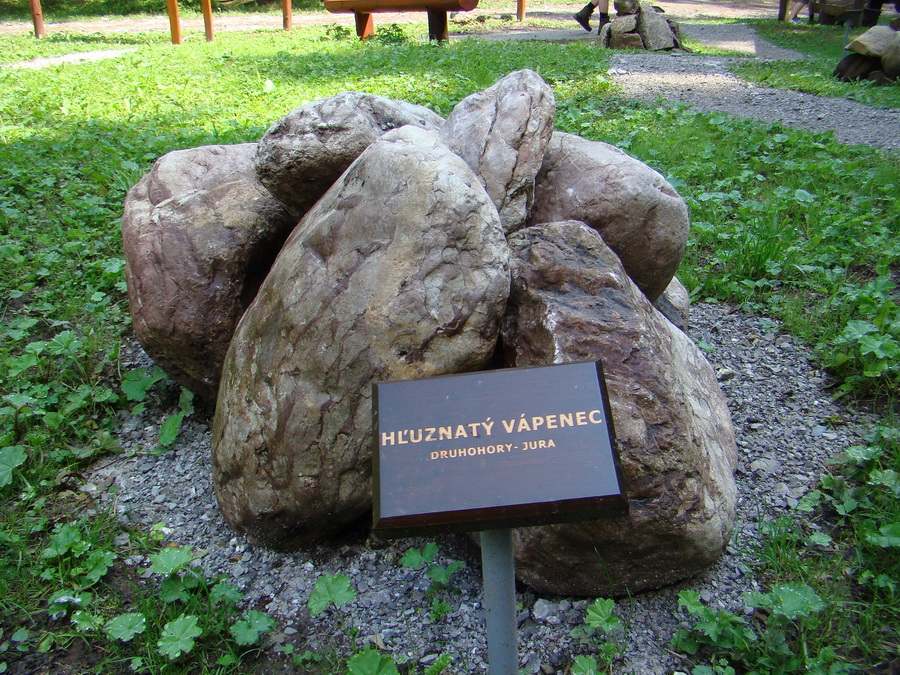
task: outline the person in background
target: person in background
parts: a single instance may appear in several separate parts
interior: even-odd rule
[[[800,23],[800,18],[799,20],[798,15],[801,9],[808,4],[809,0],[794,0],[790,8],[788,20],[794,23]]]
[[[578,12],[572,16],[586,31],[591,32],[589,20],[595,9],[599,9],[599,15],[600,21],[597,32],[598,36],[604,25],[610,22],[608,10],[609,8],[609,0],[591,0]]]

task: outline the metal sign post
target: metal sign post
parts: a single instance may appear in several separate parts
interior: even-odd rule
[[[488,647],[488,660],[491,675],[515,675],[518,671],[518,662],[515,599],[515,575],[511,528],[501,530],[489,530],[481,532],[481,551],[483,571],[483,606],[485,611]]]
[[[627,513],[628,505],[622,490],[608,397],[599,362],[500,370],[374,385],[373,516],[375,533],[388,538],[452,532],[481,532],[485,611],[491,675],[515,675],[518,671],[515,601],[515,572],[511,528],[600,518]]]

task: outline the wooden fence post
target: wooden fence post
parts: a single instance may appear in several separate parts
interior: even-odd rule
[[[292,30],[292,9],[291,0],[282,0],[283,20],[283,30],[288,31]]]
[[[178,45],[182,44],[181,28],[180,23],[177,0],[167,0],[167,7],[170,26],[172,44]]]
[[[214,42],[214,32],[212,16],[211,0],[201,0],[201,4],[206,37],[206,41],[210,42]]]
[[[43,38],[46,34],[40,1],[41,0],[29,0],[30,10],[32,16],[34,28],[35,38]]]

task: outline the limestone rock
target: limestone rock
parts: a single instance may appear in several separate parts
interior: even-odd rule
[[[639,0],[614,0],[614,7],[618,16],[633,15],[639,11],[640,4]]]
[[[480,178],[498,210],[505,232],[509,233],[524,226],[533,201],[534,181],[552,132],[555,113],[555,99],[551,88],[535,71],[524,69],[509,74],[490,87],[463,99],[454,109],[441,130],[441,137],[454,152],[464,159]]]
[[[608,48],[613,49],[645,49],[642,37],[637,31],[638,20],[637,15],[627,15],[622,17],[618,17],[613,20],[610,25],[608,40]]]
[[[633,14],[617,17],[612,20],[610,29],[611,33],[611,38],[621,36],[627,33],[631,33],[637,29],[637,15]]]
[[[369,147],[309,212],[290,236],[255,300],[240,323],[227,356],[213,428],[213,476],[217,499],[229,525],[255,543],[284,550],[315,544],[366,514],[371,507],[371,391],[374,382],[416,378],[480,369],[492,356],[509,287],[508,250],[496,210],[473,171],[432,132],[409,126],[387,133]]]
[[[543,165],[536,179],[535,200],[530,225],[572,219],[584,222],[598,231],[608,246],[616,252],[630,277],[652,302],[660,295],[672,279],[686,249],[689,226],[687,206],[671,185],[657,172],[613,146],[561,132],[555,132],[545,154]]]
[[[357,92],[345,92],[330,98],[314,102],[295,110],[272,125],[260,141],[256,169],[259,180],[299,218],[323,195],[350,164],[374,141],[389,130],[406,125],[436,130],[443,124],[443,119],[425,107],[370,94]]]
[[[890,78],[900,78],[900,31],[895,31],[890,43],[886,48],[881,59],[881,64],[883,72]]]
[[[612,22],[605,24],[600,28],[598,36],[598,43],[600,47],[605,48],[610,48],[610,38],[611,34]]]
[[[609,48],[614,49],[628,49],[641,50],[646,48],[640,33],[634,32],[632,33],[627,33],[617,36],[610,34],[609,43]]]
[[[874,26],[861,35],[856,38],[847,45],[847,50],[866,56],[879,57],[880,59],[898,35],[897,31],[888,26]]]
[[[638,15],[638,29],[646,49],[654,51],[673,49],[676,45],[674,34],[665,17],[659,13],[648,3],[642,1]]]
[[[881,59],[878,57],[866,56],[852,52],[850,52],[838,63],[832,75],[843,81],[851,81],[863,79],[867,79],[870,74],[881,67]]]
[[[654,588],[686,578],[709,565],[728,543],[734,520],[736,492],[733,476],[737,453],[729,412],[712,368],[689,338],[658,314],[625,274],[615,254],[585,224],[569,221],[524,229],[508,238],[512,251],[512,286],[501,338],[508,366],[602,360],[611,403],[612,416],[630,514],[626,517],[516,530],[515,539],[516,569],[520,578],[542,594],[608,596]]]
[[[235,326],[264,278],[281,245],[296,222],[254,177],[256,143],[230,146],[209,146],[171,152],[160,158],[149,172],[126,195],[122,228],[126,278],[135,334],[149,355],[178,382],[207,399],[214,401],[224,358]]]
[[[671,30],[675,44],[675,49],[687,51],[692,51],[684,47],[682,34],[680,25],[675,19],[666,19],[667,22]]]
[[[689,293],[677,277],[674,277],[663,293],[659,296],[653,304],[670,322],[681,330],[687,332],[690,318],[690,302]]]

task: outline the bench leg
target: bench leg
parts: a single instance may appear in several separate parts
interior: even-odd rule
[[[449,40],[448,21],[448,12],[445,10],[440,10],[428,9],[427,12],[429,31],[429,40],[444,41]]]
[[[354,12],[355,21],[357,36],[361,39],[366,39],[372,36],[375,31],[373,18],[371,13],[363,12]]]

